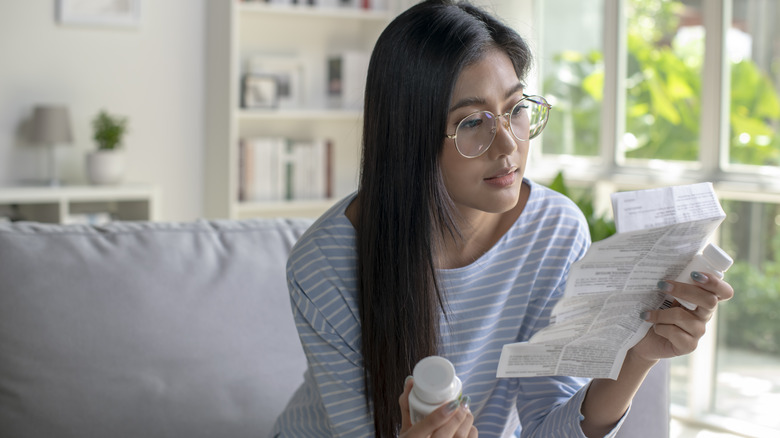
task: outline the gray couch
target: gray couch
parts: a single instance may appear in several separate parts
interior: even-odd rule
[[[256,220],[177,223],[118,222],[101,227],[26,223],[0,224],[0,436],[7,438],[40,437],[231,437],[264,437],[301,379],[306,364],[291,315],[284,274],[287,253],[312,221],[301,219],[266,219]],[[668,437],[668,364],[655,368],[638,396],[620,437]]]

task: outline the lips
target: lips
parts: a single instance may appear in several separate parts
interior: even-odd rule
[[[500,170],[492,176],[484,179],[485,182],[491,185],[499,187],[507,187],[513,185],[517,177],[518,167],[508,167]]]

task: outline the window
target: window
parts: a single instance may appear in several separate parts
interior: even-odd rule
[[[627,51],[625,86],[625,129],[619,159],[699,161],[699,136],[701,105],[701,76],[704,54],[704,37],[701,22],[701,0],[685,2],[646,0],[631,0],[626,3],[627,21],[626,43]]]
[[[730,282],[738,292],[733,299],[722,308],[718,316],[718,333],[714,395],[712,410],[716,414],[741,420],[754,424],[780,430],[780,420],[777,409],[780,404],[780,326],[777,322],[777,311],[780,306],[780,204],[764,202],[749,202],[728,200],[723,203],[729,221],[723,226],[721,242],[726,250],[735,257],[735,264],[728,272]]]
[[[778,166],[780,162],[780,137],[776,134],[780,126],[780,103],[777,87],[780,81],[780,31],[776,24],[780,14],[780,2],[773,0],[733,0],[733,18],[727,32],[726,52],[731,68],[731,86],[729,150],[729,162],[735,164]]]
[[[732,430],[747,436],[780,436],[780,417],[776,412],[780,402],[780,326],[775,315],[780,307],[780,66],[780,0],[537,0],[534,5],[539,84],[555,109],[529,166],[529,176],[544,181],[563,170],[568,184],[590,189],[603,210],[609,211],[609,192],[712,180],[728,215],[716,239],[736,260],[727,277],[737,293],[734,299],[722,306],[696,353],[672,361],[672,412],[678,419]]]
[[[540,41],[543,55],[539,57],[543,79],[542,83],[544,94],[555,109],[555,117],[550,118],[545,129],[544,153],[593,156],[599,155],[599,123],[604,81],[603,48],[603,0],[560,0],[552,2],[539,2],[544,21],[555,21],[555,26],[543,26]],[[578,29],[578,32],[561,32],[561,29]],[[564,9],[567,14],[559,14]]]

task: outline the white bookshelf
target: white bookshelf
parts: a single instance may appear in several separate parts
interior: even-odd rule
[[[157,219],[158,194],[156,187],[144,185],[124,185],[122,186],[76,186],[42,187],[25,186],[0,188],[0,217],[51,223],[65,223],[85,216],[99,214],[108,214],[115,220],[140,221]]]
[[[356,190],[359,169],[362,117],[360,109],[331,108],[326,98],[326,59],[329,54],[345,50],[371,51],[378,36],[402,5],[400,0],[387,0],[388,8],[380,11],[351,8],[329,8],[304,5],[279,5],[232,0],[207,2],[206,129],[204,212],[208,218],[240,218],[274,216],[318,216],[337,200]],[[333,198],[324,200],[271,202],[242,202],[238,200],[239,160],[238,144],[240,139],[253,137],[328,138],[333,143],[332,173]],[[294,54],[304,65],[302,105],[294,108],[270,109],[245,109],[241,107],[241,80],[250,57],[265,53],[279,55]]]
[[[330,18],[343,18],[369,21],[373,20],[382,23],[388,22],[389,10],[365,10],[357,8],[339,7],[316,7],[304,4],[296,5],[288,5],[270,4],[257,1],[244,1],[238,6],[243,14],[262,14],[267,17],[278,16],[290,16],[294,17],[311,16],[317,19]]]

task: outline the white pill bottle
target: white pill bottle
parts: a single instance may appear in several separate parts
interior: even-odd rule
[[[733,264],[733,259],[719,247],[711,243],[705,247],[701,253],[697,254],[676,279],[676,281],[691,284],[695,284],[691,277],[691,272],[695,271],[700,272],[706,275],[710,274],[722,279],[726,270]],[[685,300],[677,299],[681,305],[691,310],[695,310],[697,306]]]
[[[454,365],[448,360],[439,356],[429,356],[419,361],[415,366],[413,372],[414,383],[409,398],[410,417],[411,423],[415,424],[444,404],[460,398],[462,394],[462,382],[456,375]]]

